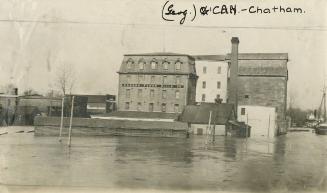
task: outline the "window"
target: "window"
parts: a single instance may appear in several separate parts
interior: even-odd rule
[[[205,66],[203,66],[203,74],[206,74],[207,71],[207,67]]]
[[[180,92],[177,90],[175,93],[175,98],[178,99],[180,98]]]
[[[154,90],[152,88],[150,91],[150,98],[154,98]]]
[[[130,69],[132,68],[133,60],[131,58],[127,60],[127,68]]]
[[[162,93],[162,98],[165,99],[166,99],[167,95],[167,91],[165,90],[163,90]]]
[[[141,111],[142,109],[142,104],[143,103],[139,102],[137,104],[137,111]]]
[[[166,112],[166,104],[164,103],[162,103],[161,107],[161,111],[164,112]]]
[[[217,72],[219,74],[221,74],[221,66],[219,66]]]
[[[155,76],[151,76],[151,80],[150,80],[152,84],[155,82]]]
[[[248,99],[249,97],[249,95],[245,95],[244,98]]]
[[[163,76],[163,84],[167,84],[167,76]]]
[[[149,103],[149,112],[153,112],[154,110],[154,103]]]
[[[246,109],[245,108],[241,108],[241,115],[245,115],[245,111]]]
[[[202,94],[202,102],[204,102],[206,97],[206,95],[204,94]]]
[[[126,98],[130,98],[130,89],[126,89]]]
[[[202,88],[206,88],[206,81],[203,81],[202,84]]]
[[[127,102],[125,104],[125,109],[128,110],[129,110],[129,106],[130,104],[131,103]]]
[[[179,61],[178,60],[175,64],[175,68],[176,70],[180,70],[181,68],[181,62]]]
[[[151,62],[151,68],[152,70],[157,69],[157,63],[154,58]]]
[[[142,89],[138,89],[138,96],[139,98],[143,96],[142,95],[143,90]]]
[[[179,112],[179,104],[175,104],[174,107],[174,112],[177,113]]]
[[[217,81],[217,89],[220,89],[221,87],[221,82],[219,81]]]
[[[181,77],[180,76],[176,76],[176,84],[179,85],[181,84]]]
[[[140,62],[139,63],[139,68],[140,70],[144,70],[144,65],[146,64],[142,61]]]
[[[169,61],[168,63],[168,61],[164,61],[163,64],[163,66],[164,70],[168,70]]]

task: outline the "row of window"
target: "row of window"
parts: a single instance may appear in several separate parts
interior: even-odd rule
[[[203,74],[206,74],[207,72],[207,67],[205,66],[203,66]],[[220,65],[217,69],[217,74],[221,74],[221,67]]]
[[[146,62],[142,59],[140,59],[137,65],[139,70],[144,70],[145,68]],[[156,59],[152,59],[152,61],[150,63],[151,69],[154,70],[158,69],[158,64],[159,64],[157,60]],[[169,66],[170,66],[170,62],[166,59],[162,62],[162,67],[164,70],[168,70]],[[127,63],[127,67],[128,69],[132,69],[134,64],[134,62],[131,58],[129,59],[128,59],[126,63]],[[180,70],[183,63],[178,59],[175,63],[175,68],[176,70]]]
[[[138,89],[137,92],[137,97],[142,98],[143,96],[143,89]],[[155,90],[153,89],[151,89],[149,93],[150,98],[154,98],[155,96]],[[167,97],[167,90],[162,90],[162,99],[166,99]],[[131,89],[126,89],[126,98],[130,98]],[[177,90],[175,92],[175,98],[178,99],[180,98],[180,92],[181,91]]]
[[[219,81],[217,81],[217,89],[220,89],[221,87],[221,82]],[[206,81],[202,81],[202,88],[206,88]]]
[[[201,101],[204,102],[206,101],[206,94],[202,94],[202,96]],[[218,100],[222,99],[220,98],[220,94],[217,94],[216,97],[217,101]]]
[[[153,103],[149,103],[148,106],[148,110],[149,112],[153,112],[155,107],[155,104]],[[135,110],[139,111],[143,111],[146,110],[142,108],[144,108],[141,102],[138,102],[137,105],[137,109]],[[167,106],[167,104],[166,103],[162,103],[161,106],[161,110],[162,112],[166,112]],[[179,111],[179,104],[174,104],[174,112],[178,113]],[[130,102],[126,102],[125,105],[125,110],[130,110]]]
[[[167,75],[163,75],[162,78],[162,80],[163,84],[167,84],[168,83],[168,79]],[[181,76],[175,76],[175,81],[177,85],[181,84]],[[138,81],[145,81],[145,75],[138,75]],[[156,76],[150,76],[150,81],[151,83],[155,83],[156,79]],[[131,77],[133,76],[131,75],[127,75],[127,82],[131,82],[132,81]],[[157,78],[161,78],[159,77],[157,76]]]

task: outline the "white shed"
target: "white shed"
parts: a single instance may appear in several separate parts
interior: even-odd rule
[[[245,105],[241,105],[239,106],[238,107],[238,121],[244,122],[247,124],[251,126],[251,137],[257,138],[258,137],[269,137],[267,138],[273,137],[277,135],[277,126],[276,122],[277,118],[276,107],[256,106]]]

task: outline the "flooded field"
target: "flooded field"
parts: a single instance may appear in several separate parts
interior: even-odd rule
[[[72,147],[68,149],[66,137],[60,144],[56,137],[34,137],[34,133],[27,133],[28,129],[24,128],[15,128],[16,132],[0,135],[0,182],[2,186],[71,187],[78,187],[125,188],[137,190],[149,189],[170,190],[229,191],[327,191],[327,136],[319,136],[311,132],[294,132],[272,139],[244,139],[225,137],[217,137],[215,143],[205,144],[205,137],[196,136],[188,139],[176,138],[111,137],[72,137]],[[20,133],[20,129],[26,131]]]

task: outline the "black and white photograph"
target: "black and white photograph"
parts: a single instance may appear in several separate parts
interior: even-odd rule
[[[0,193],[68,193],[143,192],[147,193],[176,192],[327,192],[327,1],[319,0],[92,0],[0,0]]]

